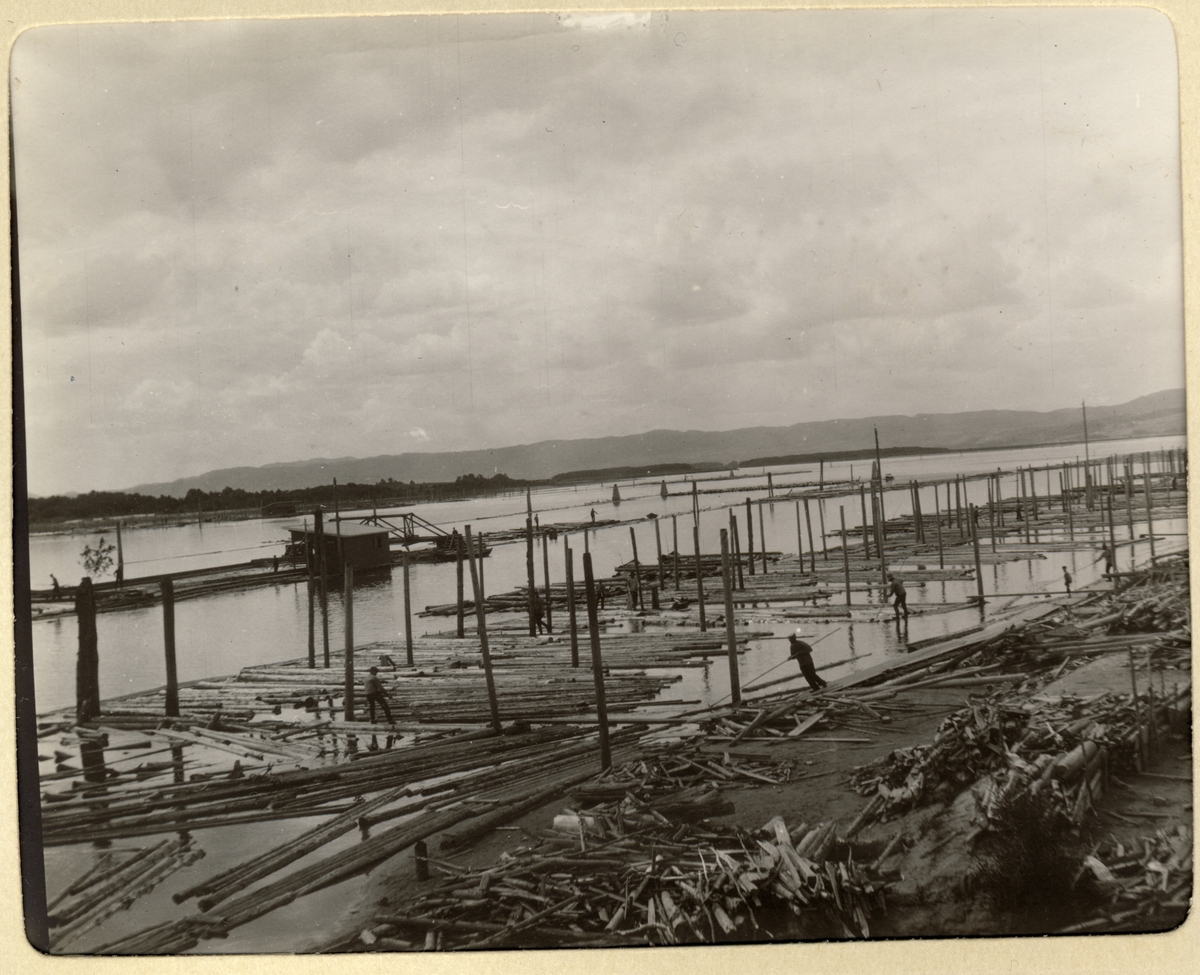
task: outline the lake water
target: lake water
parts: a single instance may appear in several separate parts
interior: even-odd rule
[[[307,616],[304,584],[278,584],[244,592],[183,601],[176,604],[177,663],[180,681],[234,673],[244,666],[300,657],[307,653]],[[122,530],[127,583],[141,576],[231,563],[282,553],[294,518]],[[666,479],[672,497],[660,498],[660,480],[620,481],[620,507],[611,505],[612,483],[550,488],[533,492],[534,506],[543,524],[586,521],[594,508],[598,518],[634,519],[657,513],[664,553],[673,550],[671,514],[677,514],[681,553],[692,552],[690,484],[676,477]],[[101,694],[103,699],[164,684],[161,606],[98,616]],[[879,621],[849,625],[815,623],[805,629],[823,640],[818,661],[854,659],[825,676],[873,664],[910,642],[951,632],[980,621],[977,609],[914,618],[902,634],[881,609]],[[886,458],[883,472],[894,475],[896,488],[886,494],[888,518],[911,511],[907,482],[1073,461],[1084,456],[1083,443],[1052,447]],[[744,534],[744,498],[762,499],[770,471],[777,491],[817,481],[817,464],[746,470],[736,482],[715,474],[697,477],[701,490],[736,484],[736,493],[701,494],[700,544],[705,553],[719,552],[719,530],[728,526],[727,508],[737,505]],[[74,617],[32,623],[37,709],[42,712],[73,703],[77,633]],[[400,570],[354,586],[355,644],[403,638],[403,586]],[[1100,568],[1086,554],[1065,554],[1061,557],[983,567],[986,594],[1058,588],[1065,563],[1081,587],[1098,578]],[[447,530],[469,524],[475,533],[524,527],[525,495],[508,496],[414,506],[413,511]],[[49,587],[51,572],[66,586],[81,578],[80,552],[102,533],[35,535],[29,541],[32,585]],[[411,581],[414,610],[455,599],[455,566],[449,563],[413,565]],[[486,588],[490,594],[513,589],[525,582],[524,543],[497,545],[485,564]],[[600,578],[631,558],[629,527],[624,525],[587,533],[595,573]],[[728,693],[728,675],[721,661],[709,669],[691,670],[665,693],[671,698],[714,700]],[[767,549],[793,553],[797,546],[796,503],[783,501],[763,507]],[[976,592],[974,580],[912,586],[909,604],[963,601]],[[1093,458],[1186,446],[1184,436],[1092,444]],[[766,640],[755,643],[741,663],[743,684],[787,654],[778,641]],[[843,506],[848,530],[861,526],[861,508],[857,495],[823,502],[826,530],[835,531]],[[870,475],[869,460],[824,465],[825,483]],[[654,562],[656,546],[653,521],[635,525],[641,561]],[[342,639],[342,596],[330,593],[330,642]],[[413,618],[416,634],[452,629],[453,618]],[[561,535],[549,556],[552,582],[566,578]],[[577,580],[582,580],[583,538],[573,537]],[[1186,525],[1155,520],[1156,533],[1186,532]],[[970,485],[972,503],[986,503],[986,483]],[[1004,498],[1016,495],[1016,478],[1009,473],[1001,484]],[[934,510],[933,489],[922,490],[922,508],[927,517]],[[783,636],[791,627],[775,623],[753,626]],[[820,506],[810,502],[814,532],[819,533]],[[1148,558],[1148,543],[1134,546],[1138,563]],[[1048,479],[1038,474],[1037,493],[1043,496]],[[1183,536],[1166,539],[1175,548],[1187,544]],[[1050,472],[1050,487],[1058,493],[1057,474]],[[1128,537],[1119,515],[1118,540]],[[762,547],[755,513],[755,548]],[[536,578],[543,580],[539,552]],[[753,621],[753,609],[738,614]]]

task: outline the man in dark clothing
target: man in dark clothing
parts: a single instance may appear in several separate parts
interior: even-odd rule
[[[364,683],[364,689],[369,710],[370,722],[375,723],[375,710],[377,702],[381,707],[384,717],[389,725],[394,725],[388,704],[383,684],[378,675],[378,667],[372,666],[369,670],[369,675]]]
[[[888,576],[889,584],[885,597],[885,601],[889,596],[895,596],[894,605],[897,620],[899,619],[902,608],[906,620],[909,615],[906,603],[906,591],[902,582],[896,578],[890,572]]]
[[[1069,596],[1071,593],[1071,586],[1073,578],[1066,566],[1062,567],[1066,592]]]
[[[535,587],[531,592],[530,605],[531,611],[535,624],[536,632],[540,633],[544,631],[548,632],[544,619],[544,607],[541,599]]]
[[[800,639],[803,632],[799,629],[789,636],[791,657],[797,660],[802,674],[813,691],[818,691],[828,684],[817,673],[812,662],[812,646]]]
[[[1100,555],[1094,562],[1099,562],[1102,558],[1105,563],[1105,575],[1115,572],[1116,566],[1115,553],[1108,543],[1104,543],[1101,548]]]

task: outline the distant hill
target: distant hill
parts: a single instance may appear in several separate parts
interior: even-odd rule
[[[366,484],[389,478],[401,481],[447,482],[465,474],[490,475],[498,471],[516,479],[547,479],[563,472],[645,467],[661,469],[661,465],[734,466],[756,459],[855,451],[874,446],[873,429],[878,428],[881,445],[913,444],[925,449],[964,450],[1061,443],[1083,439],[1079,407],[1047,412],[996,410],[945,414],[897,415],[798,423],[788,427],[757,427],[717,432],[656,430],[641,434],[576,440],[557,440],[483,450],[434,453],[408,453],[361,458],[320,459],[218,470],[165,483],[139,485],[128,489],[142,494],[182,496],[191,488],[216,492],[227,486],[248,491],[287,490],[329,483],[332,478]],[[1088,407],[1089,436],[1094,440],[1185,434],[1186,402],[1183,388],[1153,393],[1121,405]]]

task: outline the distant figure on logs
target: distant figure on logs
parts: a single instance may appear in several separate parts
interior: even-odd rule
[[[1104,573],[1107,575],[1115,571],[1116,567],[1115,553],[1108,543],[1104,543],[1101,548],[1099,557],[1093,562],[1099,562],[1102,558],[1105,563]]]
[[[1065,586],[1067,595],[1071,595],[1071,586],[1073,578],[1065,565],[1062,568]]]
[[[50,577],[52,581],[52,599],[57,602],[61,597],[61,592],[60,585],[56,577],[52,573]]]
[[[394,722],[391,716],[384,687],[378,675],[378,668],[373,666],[369,668],[369,675],[364,683],[364,689],[369,710],[370,722],[375,723],[375,710],[377,702],[381,707],[384,717],[389,725],[394,726]]]
[[[596,521],[596,513],[595,509],[591,509],[590,514],[591,522],[594,524]]]
[[[548,632],[544,619],[544,607],[540,596],[536,588],[531,590],[530,603],[530,609],[535,625],[536,633]]]
[[[817,691],[827,686],[827,682],[818,675],[814,667],[812,659],[812,646],[800,639],[804,634],[798,629],[789,636],[790,648],[790,656],[797,661],[802,674],[813,691]]]
[[[903,609],[905,620],[909,615],[906,602],[906,591],[902,582],[895,578],[894,574],[888,573],[889,586],[885,594],[885,603],[888,597],[895,596],[894,607],[897,621],[899,620],[901,609]]]

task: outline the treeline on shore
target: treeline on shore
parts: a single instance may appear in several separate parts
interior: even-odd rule
[[[227,486],[222,491],[204,491],[194,488],[182,497],[145,495],[136,493],[95,491],[73,496],[30,497],[28,501],[28,519],[32,524],[136,516],[199,517],[219,511],[259,511],[267,515],[284,515],[308,511],[318,506],[350,508],[375,505],[381,507],[435,500],[448,500],[489,495],[547,483],[543,481],[522,481],[499,473],[489,477],[472,474],[460,476],[454,482],[406,483],[388,479],[370,485],[353,483],[320,485],[307,488],[253,492]]]

